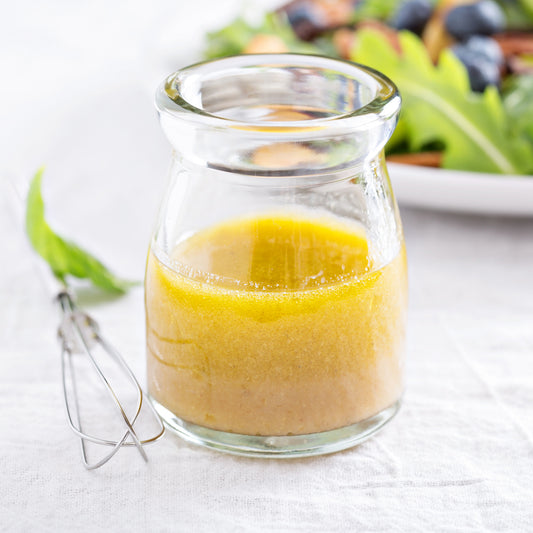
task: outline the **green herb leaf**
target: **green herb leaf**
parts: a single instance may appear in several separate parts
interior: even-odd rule
[[[533,0],[519,0],[518,3],[521,7],[523,9],[524,13],[528,15],[530,21],[533,21]]]
[[[56,277],[63,282],[68,274],[78,278],[91,280],[94,285],[110,292],[123,293],[135,283],[118,278],[113,274],[96,258],[81,248],[57,235],[50,227],[45,219],[45,210],[41,190],[41,183],[43,172],[42,167],[35,175],[31,183],[27,199],[26,212],[26,232],[35,251],[45,259]]]
[[[391,78],[398,86],[403,98],[402,120],[406,129],[410,148],[415,152],[432,142],[442,142],[444,146],[443,168],[458,169],[492,173],[523,174],[533,171],[533,146],[523,136],[515,134],[510,119],[506,114],[497,88],[489,87],[482,94],[471,92],[466,70],[460,61],[447,49],[442,53],[437,66],[433,65],[421,40],[410,32],[400,32],[399,37],[402,53],[398,54],[389,42],[379,33],[369,28],[358,32],[357,44],[352,59],[375,68]]]
[[[533,144],[533,75],[522,75],[508,78],[503,91],[503,103],[507,114],[510,118],[513,126],[513,130],[518,134],[524,134]]]
[[[259,34],[274,35],[282,39],[289,51],[299,53],[320,53],[320,49],[312,44],[304,42],[298,39],[286,17],[281,14],[273,13],[268,13],[264,17],[261,23],[256,26],[249,24],[244,18],[240,17],[227,26],[218,31],[207,34],[207,46],[204,53],[205,57],[209,59],[228,56],[242,53],[252,38]]]
[[[352,23],[358,23],[362,21],[371,19],[378,20],[385,20],[391,17],[398,8],[399,4],[398,0],[363,0],[363,1],[355,5],[352,18]]]
[[[507,28],[513,30],[530,30],[533,22],[533,0],[518,0],[513,2],[507,1],[500,1],[499,3],[505,14],[507,23]]]

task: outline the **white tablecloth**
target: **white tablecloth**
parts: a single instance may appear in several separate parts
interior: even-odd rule
[[[0,209],[0,237],[3,249],[0,271],[0,530],[9,532],[46,531],[347,531],[430,532],[533,531],[533,219],[507,219],[438,213],[402,209],[410,264],[410,306],[406,397],[400,415],[376,437],[354,449],[324,457],[284,461],[232,457],[186,444],[170,434],[147,449],[150,461],[145,465],[135,449],[124,449],[102,469],[88,473],[81,465],[77,441],[66,425],[60,381],[59,349],[55,337],[57,317],[35,269],[3,181]],[[121,274],[142,279],[148,240],[166,179],[170,150],[159,128],[152,102],[155,87],[164,76],[198,55],[199,32],[226,23],[237,11],[241,2],[170,2],[78,2],[22,0],[5,4],[0,22],[0,158],[0,172],[20,185],[41,165],[47,165],[43,185],[50,221],[57,230],[83,244]],[[83,302],[144,382],[144,319],[142,287],[110,303],[82,295]]]

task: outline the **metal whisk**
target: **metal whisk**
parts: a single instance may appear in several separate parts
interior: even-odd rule
[[[68,421],[71,428],[80,439],[83,464],[88,469],[96,469],[109,461],[122,446],[136,446],[144,460],[149,460],[142,446],[157,441],[164,433],[165,429],[159,417],[148,400],[143,404],[143,391],[138,381],[120,353],[103,337],[95,320],[77,308],[72,293],[65,287],[56,297],[63,315],[58,334],[62,347],[61,357],[63,389]],[[109,394],[124,424],[124,434],[117,440],[100,438],[84,431],[81,420],[78,389],[73,362],[73,356],[81,355],[87,357],[100,381]],[[99,345],[104,351],[121,369],[136,391],[136,406],[133,416],[128,416],[125,408],[93,354],[92,349]],[[143,406],[147,405],[157,423],[158,432],[149,438],[139,439],[134,427]],[[113,447],[111,451],[96,462],[89,463],[86,442]]]
[[[61,356],[62,380],[68,423],[80,440],[82,458],[84,466],[90,470],[98,468],[106,463],[124,446],[135,446],[145,461],[149,460],[143,446],[155,442],[163,436],[165,429],[161,420],[149,400],[144,402],[144,394],[138,381],[122,356],[102,335],[96,321],[77,307],[74,296],[68,286],[54,277],[49,268],[39,261],[38,265],[44,283],[59,305],[62,316],[58,332],[62,350]],[[90,434],[85,430],[82,420],[80,405],[79,385],[75,369],[74,358],[81,358],[87,363],[112,402],[114,409],[124,429],[119,438],[107,439]],[[131,395],[135,397],[135,407],[129,415],[124,403],[125,396],[121,399],[113,386],[102,365],[105,361],[114,363],[123,378],[129,383]],[[149,413],[156,428],[153,435],[148,438],[140,439],[134,426],[145,406],[144,412]],[[14,201],[10,202],[17,220],[22,218],[22,196],[15,185],[10,179],[5,179]],[[87,449],[88,442],[112,448],[110,451],[97,461],[89,461]],[[101,352],[100,360],[95,355],[96,351]]]

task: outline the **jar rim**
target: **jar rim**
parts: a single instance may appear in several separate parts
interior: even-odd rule
[[[400,108],[401,98],[396,85],[385,75],[368,66],[344,60],[320,55],[289,53],[279,54],[258,54],[238,55],[204,61],[187,66],[168,76],[160,85],[156,94],[156,106],[160,114],[167,114],[198,123],[207,127],[241,129],[263,135],[276,135],[298,132],[298,136],[309,134],[314,137],[317,133],[331,135],[338,131],[369,129],[396,116]],[[268,122],[263,120],[237,119],[212,112],[192,101],[185,93],[184,86],[185,82],[199,84],[210,75],[241,68],[278,68],[297,67],[301,68],[330,69],[343,76],[358,83],[372,93],[372,97],[364,104],[344,112],[323,117],[303,120],[279,120]]]

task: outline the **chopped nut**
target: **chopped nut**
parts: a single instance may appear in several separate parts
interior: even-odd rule
[[[332,42],[340,57],[347,59],[351,58],[351,53],[354,47],[356,40],[356,33],[354,30],[347,28],[342,28],[335,31],[333,35]]]
[[[324,154],[321,154],[304,145],[296,143],[273,143],[275,144],[266,145],[256,149],[253,154],[252,160],[254,164],[267,168],[292,168],[307,164],[314,164],[323,162],[325,158]]]
[[[309,116],[302,112],[283,106],[277,106],[271,105],[269,114],[262,120],[276,122],[296,121],[309,120]]]
[[[276,35],[264,34],[258,34],[252,38],[243,51],[243,53],[248,54],[273,53],[284,53],[289,51],[286,45],[282,39]]]
[[[395,154],[387,156],[387,161],[395,163],[416,165],[430,167],[440,167],[442,162],[442,152],[436,151],[429,151],[425,152],[400,154]]]
[[[505,56],[509,56],[527,54],[533,54],[533,33],[519,32],[504,32],[493,36],[500,46],[504,55]]]
[[[337,0],[317,1],[315,0],[315,3],[321,10],[324,14],[324,20],[327,21],[327,26],[331,28],[337,27],[349,23],[353,10],[352,2],[349,0]]]

